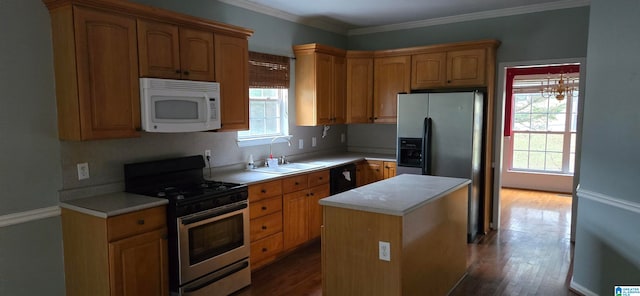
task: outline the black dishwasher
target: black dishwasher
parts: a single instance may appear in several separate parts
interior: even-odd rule
[[[333,168],[330,171],[330,194],[332,195],[347,191],[356,187],[356,168],[355,164],[351,163],[345,165]]]

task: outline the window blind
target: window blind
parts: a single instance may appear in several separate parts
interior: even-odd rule
[[[254,52],[249,52],[249,87],[252,88],[289,89],[289,78],[290,58],[288,57],[262,53]]]

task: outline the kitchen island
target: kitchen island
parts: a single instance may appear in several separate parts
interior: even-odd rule
[[[469,180],[456,178],[404,174],[322,199],[320,203],[323,207],[324,223],[322,233],[323,295],[445,295],[465,276],[467,252],[467,209]]]

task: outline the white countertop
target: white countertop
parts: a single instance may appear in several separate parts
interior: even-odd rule
[[[245,184],[249,185],[262,182],[284,178],[300,174],[304,174],[321,170],[328,169],[349,163],[353,163],[364,160],[372,160],[395,161],[395,155],[391,155],[364,153],[357,153],[351,152],[349,153],[343,153],[332,155],[328,155],[293,161],[293,163],[308,163],[322,165],[316,168],[308,170],[301,170],[294,173],[286,174],[279,174],[259,172],[254,170],[240,170],[221,172],[217,172],[213,167],[213,174],[206,177],[207,179],[226,182]]]
[[[403,216],[433,199],[441,197],[470,184],[470,179],[453,178],[434,176],[404,174],[391,178],[376,182],[319,200],[319,203],[324,206],[330,206],[377,213],[399,216]]]
[[[116,192],[118,193],[113,193],[66,201],[59,203],[61,207],[73,210],[98,217],[105,218],[158,206],[164,205],[168,203],[168,199],[150,197],[141,195],[123,192]]]

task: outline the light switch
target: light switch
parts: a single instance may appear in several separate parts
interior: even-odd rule
[[[390,244],[389,242],[379,241],[379,259],[385,261],[390,261]]]

